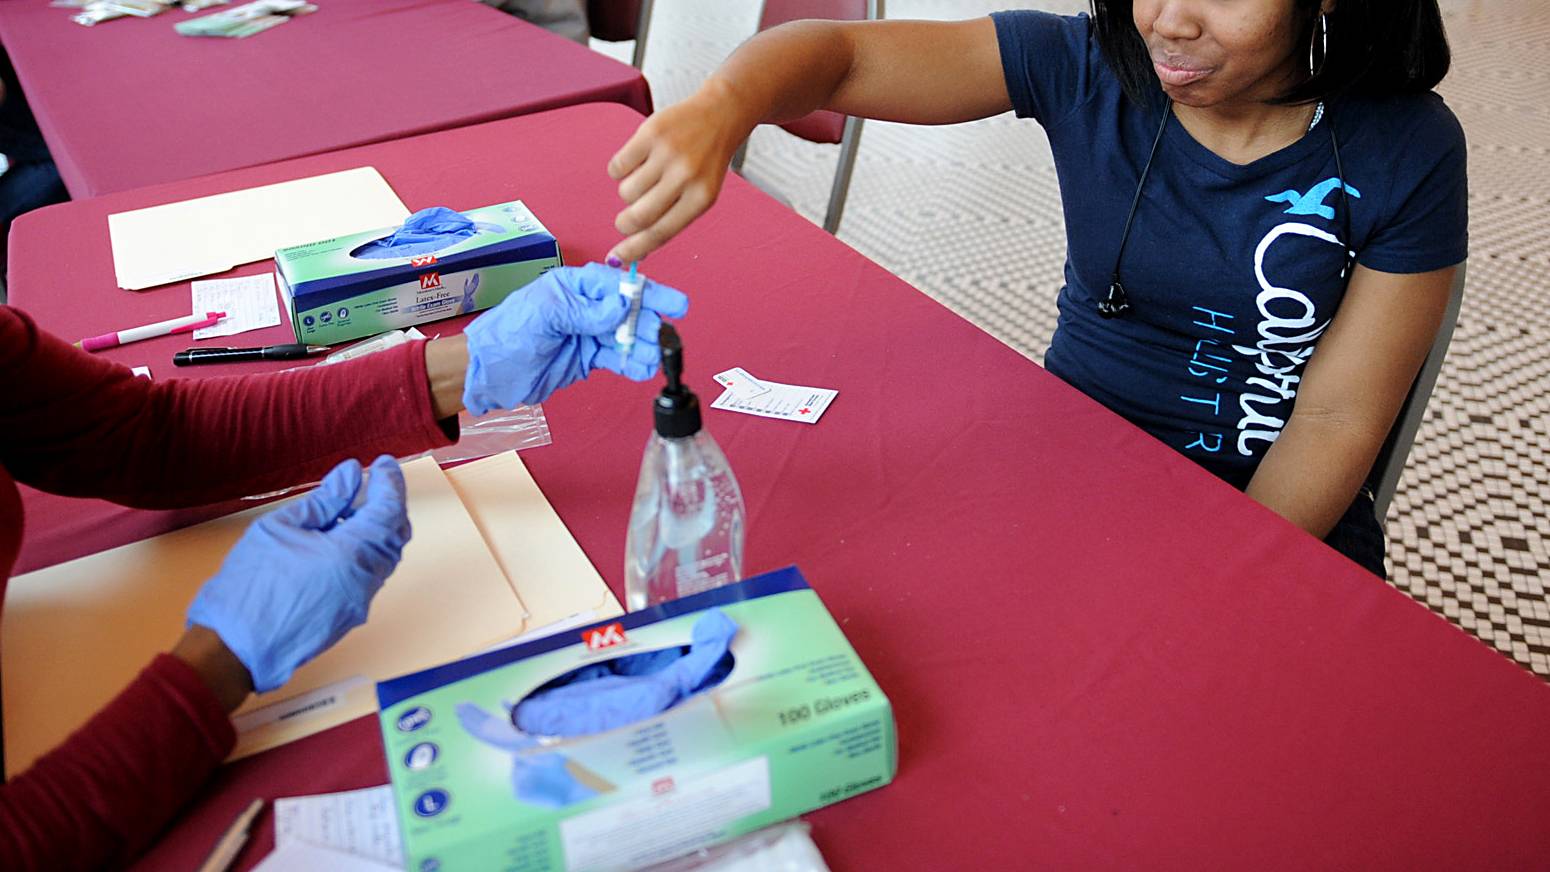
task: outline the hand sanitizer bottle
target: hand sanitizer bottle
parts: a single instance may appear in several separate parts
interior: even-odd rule
[[[628,529],[625,570],[627,608],[632,611],[734,582],[742,577],[745,507],[739,487],[719,446],[702,425],[699,399],[682,384],[683,349],[674,327],[664,323],[660,332],[662,368],[667,384],[654,402],[654,432],[646,447]]]

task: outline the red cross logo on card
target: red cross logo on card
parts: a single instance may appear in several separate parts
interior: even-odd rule
[[[438,289],[442,287],[439,272],[429,272],[420,275],[419,279],[421,290],[425,290]]]
[[[581,636],[589,650],[594,651],[626,643],[627,639],[621,623],[615,622],[606,626],[582,631]]]
[[[652,786],[653,795],[663,795],[672,792],[675,785],[672,777],[665,777],[653,781]]]
[[[804,407],[798,410],[798,414],[804,415],[811,414],[811,408]]]
[[[411,265],[415,267],[422,267],[436,264],[438,261],[435,255],[431,254],[416,256],[411,259]]]

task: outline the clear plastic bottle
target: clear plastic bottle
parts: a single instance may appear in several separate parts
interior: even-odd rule
[[[698,398],[682,384],[683,351],[679,339],[672,326],[664,324],[661,331],[662,368],[668,384],[654,402],[654,431],[646,447],[628,529],[625,572],[627,606],[632,612],[666,601],[732,583],[742,578],[745,509],[740,489],[718,444],[702,426]]]

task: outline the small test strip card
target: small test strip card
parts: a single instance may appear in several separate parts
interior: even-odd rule
[[[747,399],[763,395],[771,389],[753,377],[744,369],[740,367],[735,367],[713,376],[716,382],[738,397]]]
[[[836,390],[782,384],[765,381],[760,383],[768,390],[755,397],[739,396],[730,388],[711,404],[713,408],[765,417],[815,424],[837,395]]]

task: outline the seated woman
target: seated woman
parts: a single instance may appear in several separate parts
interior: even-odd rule
[[[586,7],[583,0],[480,0],[480,2],[523,19],[583,45],[587,45],[590,33]]]
[[[8,234],[11,223],[20,215],[43,206],[66,201],[69,197],[30,108],[5,48],[0,46],[0,284],[4,281],[8,259]],[[0,304],[6,300],[4,288],[0,285]]]
[[[627,205],[615,223],[627,237],[610,256],[632,261],[668,241],[714,202],[733,153],[758,123],[793,120],[819,108],[884,120],[935,124],[983,118],[1010,110],[1040,123],[1049,139],[1063,196],[1068,246],[1059,322],[1046,356],[1047,369],[1377,574],[1384,574],[1384,543],[1369,484],[1374,462],[1437,332],[1467,240],[1465,150],[1461,127],[1433,89],[1448,69],[1449,55],[1436,0],[1093,0],[1090,17],[1012,11],[965,22],[797,22],[764,32],[743,45],[688,99],[647,119],[608,166]]]
[[[42,331],[21,311],[0,305],[0,478],[0,594],[15,562],[24,528],[17,482],[64,495],[100,497],[145,509],[189,506],[275,490],[328,473],[315,492],[254,522],[190,606],[187,631],[90,722],[0,789],[0,869],[53,871],[123,866],[144,850],[231,751],[236,737],[228,716],[252,691],[266,692],[366,620],[371,599],[393,570],[410,535],[402,474],[391,455],[411,454],[454,442],[461,408],[480,414],[536,402],[602,368],[642,381],[655,373],[659,318],[683,316],[688,300],[677,290],[650,283],[644,292],[637,340],[625,360],[614,344],[614,331],[628,314],[615,271],[596,264],[552,271],[475,320],[461,336],[409,344],[337,365],[242,377],[149,382]],[[379,455],[364,486],[360,459]]]

